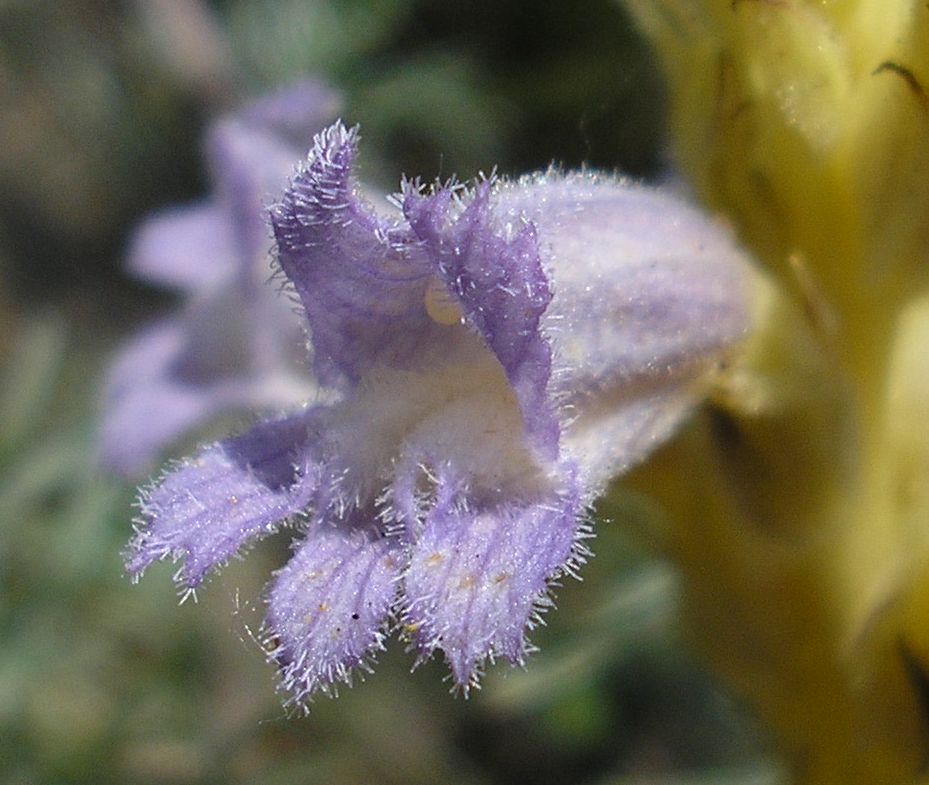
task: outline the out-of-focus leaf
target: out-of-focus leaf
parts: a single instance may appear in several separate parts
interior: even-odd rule
[[[67,431],[59,434],[50,434],[48,438],[22,448],[21,452],[16,453],[16,459],[0,476],[0,532],[8,525],[13,525],[13,518],[21,516],[27,507],[35,505],[72,484],[80,476],[84,474],[89,446],[84,432]]]
[[[770,761],[762,761],[754,765],[733,767],[705,769],[694,772],[670,774],[663,774],[659,776],[640,776],[636,775],[613,777],[600,781],[597,785],[786,785],[790,781],[785,771]]]
[[[68,498],[60,511],[49,523],[50,545],[48,553],[49,566],[61,583],[90,583],[101,578],[101,574],[108,570],[111,579],[115,577],[121,578],[123,573],[119,551],[113,552],[114,527],[110,524],[114,518],[125,518],[131,497],[124,489],[114,482],[99,478],[92,478],[81,483]]]
[[[573,623],[576,634],[534,656],[530,667],[520,672],[491,674],[485,689],[487,705],[496,710],[526,712],[539,710],[597,679],[607,666],[614,666],[647,643],[667,635],[672,627],[677,594],[674,577],[669,568],[657,565],[643,569],[631,577],[625,577],[603,593],[607,601]]]
[[[390,154],[390,163],[378,165],[371,161],[362,165],[385,185],[396,188],[397,172],[416,172],[426,177],[434,175],[445,178],[455,175],[466,180],[500,159],[512,133],[515,118],[512,105],[491,89],[492,81],[480,63],[473,60],[467,53],[437,49],[422,52],[385,71],[356,92],[349,105],[350,117],[360,123],[364,134],[371,139],[380,138],[388,143],[381,148]],[[414,99],[418,109],[410,110]],[[391,173],[381,178],[381,171]]]
[[[258,75],[265,84],[277,84],[293,80],[299,74],[320,73],[344,77],[346,72],[356,70],[358,58],[375,47],[405,21],[412,6],[411,0],[340,0],[334,3],[315,0],[283,0],[273,3],[256,3],[251,0],[238,0],[229,4],[227,14],[229,31],[233,46],[249,72]]]
[[[3,371],[0,387],[0,421],[3,425],[0,441],[0,455],[19,444],[39,424],[52,396],[66,348],[66,334],[64,322],[54,314],[48,314],[29,320],[23,325],[9,362]]]

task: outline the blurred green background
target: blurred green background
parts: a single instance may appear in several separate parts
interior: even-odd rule
[[[120,562],[132,519],[133,486],[100,473],[93,461],[100,378],[115,347],[146,319],[175,307],[171,297],[122,274],[122,257],[132,226],[153,209],[202,196],[207,188],[199,137],[209,119],[244,98],[310,74],[324,77],[345,95],[345,121],[363,124],[363,178],[389,192],[401,174],[469,178],[481,170],[515,174],[560,162],[655,178],[665,176],[661,84],[657,69],[617,3],[606,0],[359,0],[195,3],[191,0],[0,0],[0,534],[0,783],[552,783],[771,783],[780,781],[777,767],[752,720],[694,663],[677,633],[675,575],[633,536],[657,513],[645,500],[618,491],[593,543],[597,558],[558,592],[559,607],[532,639],[542,648],[524,671],[495,666],[469,700],[449,696],[442,662],[408,673],[411,661],[395,643],[373,674],[333,700],[317,699],[308,718],[286,718],[275,693],[275,674],[249,635],[260,619],[261,586],[286,553],[287,535],[263,545],[200,592],[200,602],[178,607],[169,564],[153,570],[139,586],[129,585]]]

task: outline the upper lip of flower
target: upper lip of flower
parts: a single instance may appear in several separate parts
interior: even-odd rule
[[[483,658],[499,656],[519,663],[527,651],[525,628],[545,604],[548,581],[584,558],[585,508],[612,473],[639,459],[670,431],[698,397],[693,380],[744,332],[746,321],[742,257],[702,217],[650,194],[592,178],[549,175],[511,185],[483,180],[470,193],[447,187],[428,193],[408,182],[398,199],[404,217],[387,219],[375,215],[356,197],[351,174],[358,133],[337,123],[318,136],[312,154],[271,214],[281,268],[299,298],[312,334],[314,367],[322,382],[339,391],[340,401],[269,423],[206,449],[196,461],[181,465],[142,496],[142,519],[130,552],[129,571],[137,575],[157,557],[185,557],[179,578],[190,588],[247,542],[276,528],[282,520],[311,510],[305,538],[270,590],[268,624],[274,657],[296,702],[348,675],[380,646],[389,614],[399,619],[421,657],[442,648],[458,686],[472,685]],[[658,222],[655,209],[671,211],[677,232],[656,259],[634,259],[628,247],[654,245],[654,238],[624,236]],[[575,407],[602,401],[604,392],[632,379],[634,392],[602,410],[597,429],[571,427]],[[599,225],[613,200],[626,206],[634,230]],[[624,282],[637,288],[618,303],[611,296]],[[703,257],[699,266],[678,263],[687,254]]]

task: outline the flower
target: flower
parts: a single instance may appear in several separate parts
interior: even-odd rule
[[[308,139],[333,115],[338,98],[317,81],[307,81],[246,106],[237,114],[218,119],[208,130],[206,147],[215,189],[208,201],[168,210],[147,219],[133,235],[128,255],[128,269],[140,278],[183,291],[189,297],[183,311],[146,328],[117,354],[103,390],[104,410],[100,439],[100,454],[106,467],[127,475],[139,474],[174,439],[228,410],[291,407],[311,395],[312,381],[299,372],[303,341],[299,320],[269,286],[271,237],[262,215],[269,198],[283,186]]]
[[[749,328],[749,267],[722,227],[661,192],[594,175],[546,173],[511,182],[491,177],[470,188],[452,184],[429,190],[405,181],[392,216],[377,215],[358,197],[351,175],[358,134],[338,123],[319,135],[308,159],[271,213],[279,265],[302,305],[311,336],[314,374],[336,397],[212,445],[171,470],[141,497],[141,517],[127,561],[134,578],[158,558],[184,559],[176,579],[188,591],[248,543],[298,519],[303,536],[268,591],[267,642],[294,704],[364,668],[392,628],[400,629],[421,661],[441,649],[457,686],[468,691],[486,658],[522,663],[529,649],[525,630],[549,603],[548,587],[560,574],[573,572],[586,555],[587,509],[609,480],[637,462],[670,433],[707,389],[707,378]]]

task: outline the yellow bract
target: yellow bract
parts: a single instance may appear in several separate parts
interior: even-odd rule
[[[798,783],[925,783],[929,749],[929,3],[891,0],[625,0],[659,54],[669,82],[671,135],[679,164],[709,208],[725,214],[773,276],[759,296],[760,326],[731,370],[720,378],[715,400],[680,438],[632,478],[661,498],[670,516],[662,544],[683,569],[692,633],[713,664],[768,720],[794,762]]]

